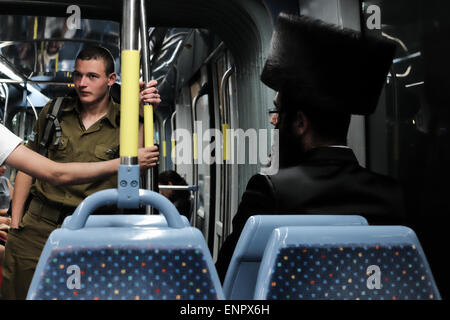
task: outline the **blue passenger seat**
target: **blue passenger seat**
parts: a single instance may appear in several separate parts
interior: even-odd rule
[[[99,206],[117,201],[118,193],[116,189],[110,189],[93,194],[82,202],[65,226],[52,232],[43,250],[26,299],[71,299],[92,300],[103,299],[114,300],[118,299],[127,300],[191,300],[220,299],[224,298],[219,279],[210,254],[202,234],[198,229],[187,226],[171,202],[162,195],[146,190],[140,190],[140,204],[150,204],[165,216],[165,222],[136,226],[135,222],[117,219],[114,224],[109,219],[106,226],[100,217],[87,223],[89,215]]]
[[[332,227],[282,227],[274,230],[265,251],[259,272],[255,293],[255,299],[283,300],[287,299],[330,300],[433,300],[441,298],[423,250],[413,230],[400,226]]]
[[[257,215],[249,218],[245,225],[235,249],[225,278],[223,287],[226,298],[235,300],[242,299],[253,299],[258,270],[268,240],[273,230],[278,227],[285,226],[321,226],[325,225],[348,226],[359,226],[368,224],[366,219],[360,216],[352,215]]]

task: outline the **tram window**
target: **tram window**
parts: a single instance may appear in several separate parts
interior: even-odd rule
[[[445,190],[449,175],[448,165],[450,158],[450,135],[449,88],[444,86],[448,84],[449,60],[446,54],[448,50],[449,25],[448,20],[441,16],[442,8],[435,6],[433,2],[395,0],[397,1],[376,1],[381,10],[381,29],[365,30],[366,33],[378,34],[393,40],[398,43],[396,56],[386,85],[385,100],[380,102],[385,106],[377,112],[385,112],[385,126],[387,134],[384,151],[371,149],[371,154],[380,154],[377,150],[387,155],[387,165],[385,169],[390,175],[400,180],[406,188],[407,202],[416,216],[429,216],[430,206],[436,206],[441,209],[449,207]],[[362,6],[366,22],[369,17],[365,9],[373,3],[365,1]],[[376,136],[370,136],[369,145],[377,145]],[[397,15],[399,6],[409,10],[403,10],[401,15]],[[384,124],[371,122],[370,126],[378,126]]]
[[[450,204],[448,200],[448,183],[450,175],[450,85],[448,73],[450,72],[449,48],[450,24],[446,15],[450,9],[448,1],[395,0],[397,1],[363,1],[363,28],[365,33],[383,36],[391,39],[397,43],[397,51],[388,79],[384,95],[380,99],[380,104],[375,114],[368,119],[369,131],[368,139],[370,168],[381,173],[386,173],[399,180],[404,187],[408,221],[425,244],[425,249],[442,292],[448,272],[439,259],[443,249],[441,237],[444,231],[438,221],[450,212]],[[381,29],[369,29],[367,23],[372,14],[367,12],[368,7],[375,4],[379,6],[381,15]]]
[[[0,55],[14,66],[17,72],[26,77],[37,76],[45,77],[45,80],[70,80],[71,74],[67,74],[74,69],[76,53],[86,44],[99,44],[109,49],[116,58],[119,54],[119,48],[120,26],[118,22],[89,19],[81,19],[81,25],[79,29],[68,28],[66,23],[67,17],[47,17],[8,15],[0,15],[0,24],[5,27],[0,30]]]

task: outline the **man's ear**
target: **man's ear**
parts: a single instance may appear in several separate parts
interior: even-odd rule
[[[108,86],[112,86],[115,82],[117,78],[117,76],[115,72],[114,72],[108,75]]]
[[[294,123],[294,131],[296,135],[301,136],[305,134],[305,133],[309,128],[309,120],[306,116],[302,111],[298,111],[296,115],[296,119]]]

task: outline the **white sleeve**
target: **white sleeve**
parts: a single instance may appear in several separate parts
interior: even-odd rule
[[[7,129],[4,125],[0,124],[0,165],[2,165],[6,159],[11,153],[22,141],[22,139],[17,136]]]

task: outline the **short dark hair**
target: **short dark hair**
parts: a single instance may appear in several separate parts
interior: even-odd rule
[[[317,99],[308,99],[309,94],[304,94],[297,90],[286,88],[280,92],[280,111],[281,117],[285,116],[287,121],[286,123],[292,123],[296,118],[298,112],[302,111],[308,119],[313,130],[313,135],[317,142],[326,142],[347,145],[347,136],[351,118],[351,114],[342,112],[335,112],[333,108],[329,108],[329,104],[332,103],[331,99],[324,101],[323,107]]]
[[[115,64],[114,59],[110,51],[104,47],[98,46],[87,46],[82,49],[77,56],[76,60],[81,59],[79,60],[103,59],[105,66],[105,72],[107,76],[115,71]]]
[[[175,171],[171,170],[166,170],[168,171],[164,171],[159,174],[159,182],[162,184],[166,185],[170,182],[174,185],[187,185],[186,181]]]

